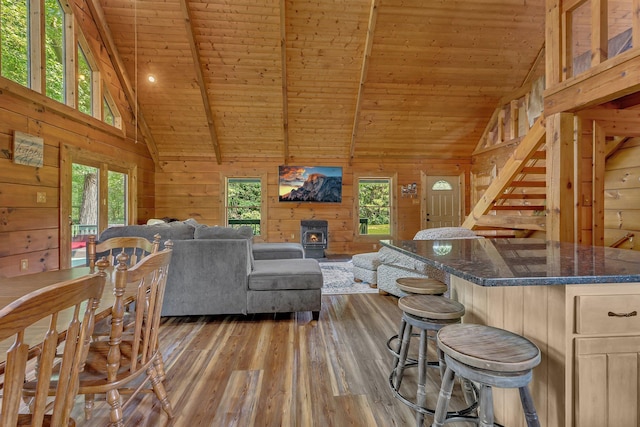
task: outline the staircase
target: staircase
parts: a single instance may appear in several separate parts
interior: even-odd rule
[[[537,119],[501,169],[497,176],[486,189],[469,215],[461,226],[474,230],[478,235],[508,237],[525,237],[536,231],[544,231],[546,223],[546,172],[545,163],[546,153],[544,149],[545,135],[544,119],[542,116]]]

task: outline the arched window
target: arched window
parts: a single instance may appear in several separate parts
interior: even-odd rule
[[[447,181],[443,180],[438,180],[433,184],[432,189],[434,191],[448,191],[453,190],[453,188],[451,184]]]

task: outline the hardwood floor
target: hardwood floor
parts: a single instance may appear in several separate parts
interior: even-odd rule
[[[388,385],[388,377],[392,358],[385,346],[386,339],[397,332],[400,316],[396,297],[376,294],[325,295],[319,321],[313,321],[310,313],[271,315],[180,317],[163,318],[160,341],[165,360],[167,377],[165,383],[175,416],[169,421],[152,393],[144,395],[125,408],[126,426],[222,426],[301,426],[409,426],[415,424],[413,412],[393,396]],[[97,400],[93,420],[84,421],[82,397],[78,397],[73,414],[78,426],[97,426],[109,423],[107,402]],[[409,370],[403,382],[403,390],[415,390],[414,370]],[[436,391],[431,389],[429,404],[435,407]],[[425,425],[429,425],[433,418],[426,416]]]

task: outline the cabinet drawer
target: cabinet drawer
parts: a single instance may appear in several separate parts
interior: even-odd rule
[[[618,333],[636,333],[640,332],[640,295],[636,294],[630,294],[626,295],[584,295],[576,297],[576,333],[583,334]]]

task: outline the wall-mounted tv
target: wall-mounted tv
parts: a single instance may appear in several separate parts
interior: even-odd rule
[[[286,202],[329,202],[338,203],[342,201],[342,167],[327,167],[315,166],[311,167],[303,166],[293,166],[283,165],[279,167],[279,201]]]

